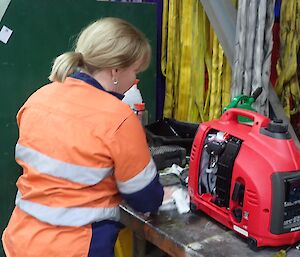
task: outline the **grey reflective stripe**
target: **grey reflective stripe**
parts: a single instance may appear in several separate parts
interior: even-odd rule
[[[49,175],[60,178],[66,179],[73,182],[78,183],[89,185],[95,185],[108,176],[112,174],[112,167],[104,168],[98,168],[82,166],[68,163],[52,158],[48,156],[30,148],[17,144],[15,154],[16,159],[21,160],[37,171],[41,173]]]
[[[18,191],[15,202],[18,207],[25,212],[43,222],[48,223],[52,225],[67,226],[81,226],[89,224],[103,220],[110,220],[119,221],[120,217],[120,212],[119,207],[107,208],[89,208],[79,207],[63,208],[59,208],[49,207],[44,205],[21,199],[21,195],[20,191]]]
[[[131,179],[124,182],[117,182],[118,187],[120,192],[125,194],[129,194],[137,192],[144,188],[153,181],[153,180],[157,174],[157,170],[153,160],[151,158],[148,164],[143,171],[142,171]]]

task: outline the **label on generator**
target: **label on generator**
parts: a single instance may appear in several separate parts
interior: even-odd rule
[[[233,225],[233,229],[239,233],[247,237],[248,237],[248,231],[245,230],[235,225]]]

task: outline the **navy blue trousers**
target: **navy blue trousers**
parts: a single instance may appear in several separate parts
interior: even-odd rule
[[[115,257],[114,253],[114,249],[115,243],[117,239],[118,234],[123,225],[121,223],[107,220],[103,221],[102,221],[95,223],[92,224],[92,237],[89,250],[88,257]]]

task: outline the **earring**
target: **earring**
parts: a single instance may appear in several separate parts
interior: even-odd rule
[[[113,83],[116,87],[118,84],[118,80],[114,79],[113,82]]]

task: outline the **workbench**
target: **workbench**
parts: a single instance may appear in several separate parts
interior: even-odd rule
[[[126,205],[121,205],[121,222],[128,227],[134,232],[136,243],[138,247],[135,246],[135,257],[143,257],[143,239],[153,244],[172,257],[248,257],[252,256],[265,257],[270,257],[285,247],[274,248],[270,247],[266,247],[258,251],[254,251],[249,248],[245,240],[235,233],[212,219],[203,213],[195,213],[178,214],[177,210],[161,211],[157,214],[149,216],[145,216],[134,211]],[[287,252],[287,257],[300,257],[300,251],[294,248]]]

